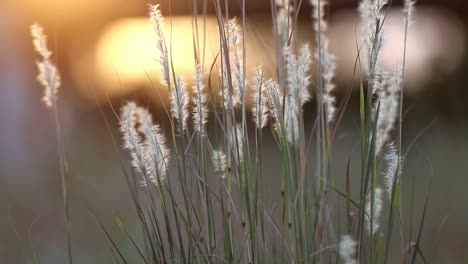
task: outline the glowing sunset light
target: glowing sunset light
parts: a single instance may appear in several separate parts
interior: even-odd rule
[[[118,78],[122,85],[131,89],[148,83],[148,75],[155,83],[159,83],[160,68],[157,59],[159,56],[156,46],[156,35],[152,25],[147,18],[131,18],[121,20],[114,22],[105,28],[98,41],[95,56],[95,62],[97,77],[102,85],[107,86]],[[171,21],[167,20],[164,28],[167,45],[172,47],[172,59],[175,71],[182,76],[192,76],[195,63],[194,56],[194,52],[192,22],[192,17],[189,16],[185,17],[174,17]],[[206,46],[205,61],[211,64],[218,49],[217,45],[218,41],[217,26],[216,22],[213,18],[208,18],[206,28]],[[200,39],[201,45],[203,45],[203,39]],[[201,20],[197,23],[201,24]]]

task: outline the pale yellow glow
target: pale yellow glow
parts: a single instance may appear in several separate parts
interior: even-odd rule
[[[122,19],[112,22],[97,33],[98,38],[90,40],[90,38],[80,42],[78,37],[75,46],[70,53],[70,58],[73,77],[82,93],[91,99],[106,100],[106,96],[123,96],[135,91],[146,94],[152,101],[159,103],[166,100],[168,96],[168,89],[160,83],[160,69],[156,34],[151,23],[147,17]],[[193,33],[193,16],[176,16],[172,17],[165,17],[164,22],[165,39],[172,52],[172,60],[176,74],[180,76],[190,85],[193,81],[195,65],[194,44],[193,35],[198,34],[199,49],[206,76],[205,80],[208,86],[208,73],[210,77],[210,88],[214,95],[219,87],[218,73],[220,62],[218,54],[219,50],[219,28],[215,17],[207,17],[205,26],[203,17],[198,17],[198,32]],[[272,48],[274,42],[271,31],[268,25],[268,18],[259,16],[253,22],[248,24],[246,35],[245,47],[247,83],[251,83],[254,66],[263,65],[265,72],[265,76],[274,76],[276,71],[275,60],[275,53]],[[158,88],[156,93],[153,88]]]
[[[156,44],[156,34],[150,21],[146,18],[133,18],[129,19],[120,20],[109,25],[103,32],[98,40],[95,58],[95,64],[98,78],[102,86],[108,86],[116,83],[117,79],[123,87],[133,88],[143,85],[148,85],[150,77],[154,83],[158,84],[160,76],[159,54]],[[192,16],[183,17],[173,17],[172,20],[166,19],[164,28],[167,45],[172,47],[172,60],[176,74],[192,78],[195,61],[192,28]],[[218,40],[217,25],[215,19],[209,18],[207,21],[207,38],[205,50],[205,62],[211,64],[218,49]]]

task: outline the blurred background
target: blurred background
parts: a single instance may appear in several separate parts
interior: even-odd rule
[[[117,215],[129,224],[136,220],[120,162],[126,163],[120,144],[115,113],[124,101],[131,99],[149,107],[157,121],[167,126],[163,105],[167,99],[167,92],[160,84],[154,33],[147,17],[147,0],[60,0],[1,0],[0,8],[0,263],[33,263],[35,258],[44,263],[64,263],[66,256],[57,147],[53,117],[41,100],[43,89],[35,79],[37,72],[29,28],[36,20],[45,27],[50,47],[63,79],[59,92],[59,105],[70,172],[69,182],[71,204],[72,238],[76,263],[113,263],[112,253],[96,219],[106,224],[123,246],[128,243],[113,219]],[[403,130],[403,150],[409,150],[405,161],[403,182],[418,182],[414,190],[404,186],[407,199],[414,192],[414,224],[418,225],[425,196],[431,183],[428,217],[424,226],[423,249],[431,263],[468,263],[468,89],[468,2],[461,0],[420,0],[417,5],[414,21],[409,30],[405,95],[405,116]],[[352,78],[360,27],[356,0],[331,0],[328,14],[330,47],[337,58],[336,96],[341,103],[347,88],[359,86]],[[263,63],[268,71],[274,72],[274,50],[270,12],[270,0],[246,1],[247,29],[246,42],[247,70]],[[193,66],[192,27],[193,2],[184,0],[160,0],[161,9],[168,22],[171,13],[175,69],[187,79],[191,79]],[[355,89],[332,151],[337,169],[334,176],[338,183],[343,182],[348,157],[352,162],[352,173],[358,181],[359,136],[358,93]],[[385,29],[386,43],[381,55],[386,68],[393,69],[402,61],[404,33],[400,2],[394,0]],[[217,52],[217,26],[215,16],[208,16],[206,22],[207,34],[204,65],[210,66]],[[298,42],[313,42],[311,10],[307,0],[299,16]],[[229,0],[228,10],[232,16],[240,16],[241,0]],[[315,108],[311,102],[304,113],[312,124]],[[214,15],[212,1],[208,1],[207,12]],[[408,215],[412,207],[405,203],[404,214]],[[275,149],[272,139],[265,147]],[[198,1],[198,10],[202,10],[202,1]],[[272,172],[276,169],[272,166],[266,170]]]

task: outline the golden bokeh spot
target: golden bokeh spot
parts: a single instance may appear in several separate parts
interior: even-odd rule
[[[121,85],[130,89],[134,89],[139,86],[148,84],[148,76],[159,87],[160,69],[158,59],[160,55],[156,45],[157,37],[151,22],[146,18],[132,18],[116,21],[106,27],[100,36],[96,47],[95,60],[97,77],[101,85],[105,87],[114,84],[117,79]],[[163,29],[168,50],[172,51],[170,55],[177,74],[186,77],[187,81],[193,76],[195,63],[194,44],[194,37],[192,25],[193,16],[181,16],[165,20]],[[218,34],[216,20],[207,18],[206,32],[205,61],[211,64],[218,49]],[[202,19],[198,19],[200,47],[204,45],[201,31]],[[203,52],[200,48],[200,56]],[[122,90],[121,86],[117,89]]]

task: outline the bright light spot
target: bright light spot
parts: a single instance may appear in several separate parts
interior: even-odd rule
[[[151,78],[155,85],[159,85],[160,73],[160,66],[157,60],[159,54],[156,45],[156,34],[150,21],[146,17],[120,20],[111,24],[105,28],[98,41],[95,58],[97,77],[101,85],[106,87],[113,86],[122,91],[122,87],[132,89],[142,86],[147,86],[152,82],[147,78]],[[191,16],[183,17],[165,18],[165,37],[167,45],[172,47],[172,59],[175,71],[179,75],[190,77],[193,76],[195,62],[193,33]],[[207,22],[205,62],[211,64],[218,49],[217,27],[215,19],[209,18]],[[201,32],[202,19],[198,21],[200,33]],[[199,39],[201,46],[203,46],[203,38]],[[116,87],[117,81],[120,87]]]
[[[132,20],[119,21],[107,27],[98,42],[96,58],[96,64],[99,76],[106,78],[118,78],[130,83],[139,82],[144,74],[146,70],[150,75],[154,74],[154,62],[157,57],[156,50],[154,44],[156,37],[150,23],[145,20],[131,19]]]

